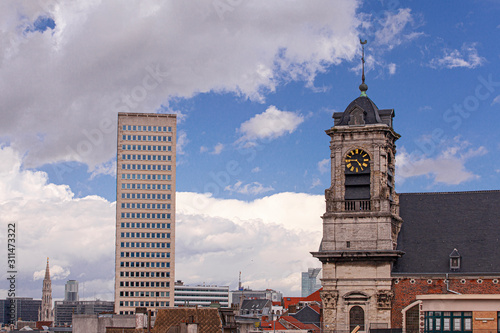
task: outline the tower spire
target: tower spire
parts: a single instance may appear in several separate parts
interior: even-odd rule
[[[364,46],[367,42],[367,40],[364,40],[364,41],[360,39],[360,43],[362,46],[362,59],[361,57],[362,63],[362,83],[359,87],[361,94],[360,96],[364,97],[368,96],[366,94],[368,87],[365,83],[365,77],[364,66],[365,62],[364,55]]]
[[[50,275],[49,262],[49,257],[47,257],[47,262],[45,274],[45,279],[50,279]]]

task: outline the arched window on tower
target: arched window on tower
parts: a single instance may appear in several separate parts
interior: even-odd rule
[[[359,306],[354,306],[350,309],[349,314],[349,325],[351,333],[359,324],[360,328],[359,331],[365,331],[365,325],[364,310]]]

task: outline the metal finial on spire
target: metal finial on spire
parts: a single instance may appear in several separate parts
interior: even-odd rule
[[[368,87],[365,83],[365,77],[364,66],[365,62],[364,55],[364,46],[367,42],[367,40],[364,40],[364,41],[360,39],[360,43],[362,46],[362,59],[361,57],[362,63],[362,83],[359,87],[359,88],[361,92],[361,96],[367,97],[366,92],[368,88]]]

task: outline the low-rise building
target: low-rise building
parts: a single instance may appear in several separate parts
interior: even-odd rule
[[[114,302],[97,300],[95,301],[75,301],[71,302],[65,301],[55,301],[55,326],[68,326],[72,324],[73,315],[78,315],[82,314],[91,315],[114,311]]]
[[[13,324],[18,320],[29,321],[38,321],[38,311],[42,304],[42,300],[34,300],[33,298],[23,297],[16,297],[14,298],[8,298],[4,300],[0,300],[0,322],[2,325]]]
[[[213,304],[218,304],[222,307],[229,307],[229,286],[201,285],[192,286],[186,285],[181,281],[177,281],[175,284],[174,299],[174,306],[198,306],[207,307]]]
[[[237,290],[230,291],[230,304],[240,304],[242,299],[265,299],[270,300],[273,302],[281,302],[283,297],[281,292],[270,289],[262,290],[241,289]]]

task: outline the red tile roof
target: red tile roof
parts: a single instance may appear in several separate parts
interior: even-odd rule
[[[302,297],[283,297],[284,304],[284,308],[287,309],[288,309],[290,305],[294,305],[299,303],[299,302],[305,298]]]
[[[315,301],[321,303],[320,291],[322,291],[322,288],[319,289],[305,298],[304,301]]]

